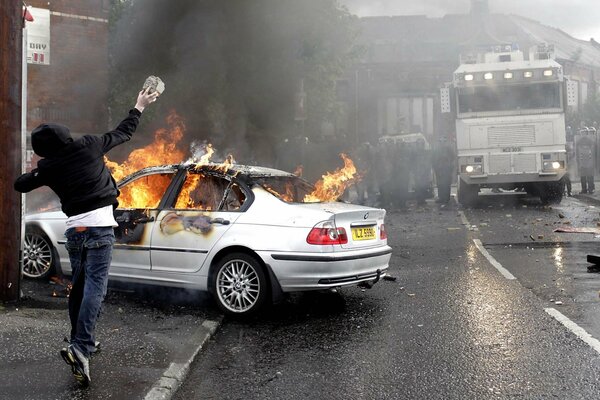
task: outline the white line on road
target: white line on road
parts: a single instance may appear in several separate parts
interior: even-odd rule
[[[554,308],[545,308],[546,312],[571,331],[579,338],[593,348],[596,352],[600,353],[600,341],[591,336],[590,334],[574,322]]]
[[[517,279],[506,269],[497,261],[489,253],[484,247],[479,239],[472,239],[478,249],[485,258],[507,279],[512,280]]]
[[[459,215],[464,226],[465,225],[468,229],[470,226],[470,224],[463,211],[459,211]]]

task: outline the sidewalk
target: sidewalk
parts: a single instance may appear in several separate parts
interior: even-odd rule
[[[581,194],[581,183],[578,181],[572,181],[572,193],[573,197],[586,201],[590,202],[596,205],[600,205],[600,182],[595,180],[596,189],[593,194]]]
[[[69,331],[67,300],[60,286],[38,281],[22,280],[24,299],[16,305],[0,305],[0,397],[13,400],[26,399],[38,400],[47,399],[169,399],[186,375],[189,366],[203,345],[219,326],[221,318],[204,294],[173,290],[145,289],[147,295],[109,289],[97,330],[97,340],[101,342],[101,351],[92,357],[90,364],[92,382],[89,388],[81,388],[58,353],[67,344],[62,341]],[[62,297],[52,297],[53,292]]]

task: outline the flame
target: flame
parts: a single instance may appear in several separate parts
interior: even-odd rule
[[[321,202],[336,201],[344,192],[346,188],[360,180],[360,176],[359,176],[352,160],[345,154],[342,153],[340,155],[344,162],[344,167],[336,169],[335,171],[326,173],[315,185],[315,190],[304,197],[303,202]]]
[[[304,169],[303,165],[298,165],[293,173],[294,175],[298,177],[302,177],[303,173],[303,169]]]
[[[210,159],[215,152],[215,149],[211,146],[213,145],[209,143],[204,150],[205,152],[203,156],[201,156],[199,160],[194,162],[201,165],[205,164],[208,164],[210,161]]]
[[[126,160],[121,164],[111,161],[105,156],[105,161],[113,176],[117,181],[145,167],[180,163],[184,158],[184,152],[176,147],[183,137],[185,130],[184,120],[173,110],[167,117],[168,128],[161,128],[155,132],[154,141],[145,147],[132,151]],[[171,178],[167,176],[155,175],[146,179],[139,179],[121,189],[121,194],[119,198],[120,207],[127,208],[156,208]]]
[[[204,177],[200,174],[189,174],[188,172],[187,178],[179,196],[178,196],[175,208],[178,209],[182,209],[193,208],[195,204],[191,197],[191,193],[196,189],[200,181],[200,177]]]

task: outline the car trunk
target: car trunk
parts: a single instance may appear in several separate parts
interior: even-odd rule
[[[380,239],[381,226],[384,222],[385,210],[344,203],[306,203],[303,207],[322,210],[332,214],[332,218],[337,228],[344,228],[348,237],[348,242],[340,246],[345,249],[354,249],[380,246],[385,242]]]

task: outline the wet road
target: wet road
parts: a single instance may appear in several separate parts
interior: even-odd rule
[[[473,209],[440,209],[432,204],[423,209],[388,213],[386,225],[394,252],[390,272],[399,280],[379,282],[372,290],[345,289],[338,293],[297,295],[261,316],[246,322],[227,320],[192,366],[189,377],[176,395],[177,399],[484,399],[526,398],[600,399],[600,354],[554,318],[556,310],[596,338],[600,338],[600,323],[597,318],[599,275],[586,272],[585,254],[599,247],[600,240],[591,235],[552,233],[557,226],[596,226],[599,210],[576,199],[567,199],[559,208],[546,208],[531,200],[506,195],[483,199],[482,204]],[[508,275],[501,274],[490,261],[497,261]],[[475,245],[480,240],[488,258]]]

